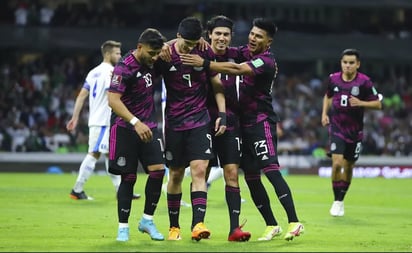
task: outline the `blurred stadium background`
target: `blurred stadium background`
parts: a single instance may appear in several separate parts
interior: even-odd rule
[[[0,76],[0,145],[2,169],[11,168],[7,161],[16,154],[44,152],[49,155],[84,153],[74,161],[79,162],[87,148],[87,103],[82,112],[82,120],[75,134],[68,133],[64,127],[71,115],[76,96],[88,71],[102,60],[99,49],[102,42],[109,39],[122,41],[122,54],[135,47],[139,33],[148,27],[158,28],[169,40],[175,37],[178,23],[185,16],[197,15],[204,23],[215,14],[224,14],[235,20],[233,46],[246,43],[252,19],[258,16],[270,17],[277,23],[279,31],[276,35],[272,48],[279,65],[279,74],[274,87],[274,108],[281,117],[284,134],[279,141],[279,151],[282,156],[311,158],[321,162],[327,150],[327,130],[320,125],[321,105],[327,74],[340,70],[339,57],[344,48],[358,48],[362,56],[361,71],[370,76],[384,97],[384,109],[380,111],[368,111],[365,118],[365,139],[362,157],[386,157],[384,161],[391,162],[408,159],[412,151],[412,1],[408,0],[203,0],[34,0],[2,0],[0,4]],[[401,166],[412,167],[412,162],[407,162]],[[28,155],[16,159],[31,160]],[[71,165],[74,171],[78,165]],[[160,93],[156,93],[157,102]]]

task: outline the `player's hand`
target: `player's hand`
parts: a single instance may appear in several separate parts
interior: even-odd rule
[[[219,117],[216,119],[215,124],[215,132],[216,130],[215,136],[218,136],[224,134],[226,130],[226,113],[220,112],[219,113]]]
[[[350,105],[353,107],[361,106],[363,105],[363,101],[362,101],[356,97],[352,96],[350,96],[349,101]]]
[[[152,131],[151,130],[147,125],[140,121],[136,123],[134,127],[135,127],[135,131],[136,131],[140,138],[143,142],[147,143],[151,141],[152,141],[153,135]]]
[[[330,122],[329,123],[329,119],[328,115],[322,115],[321,121],[322,125],[323,126],[327,126]]]
[[[197,67],[202,67],[203,65],[204,59],[200,56],[196,54],[181,54],[180,56],[180,60],[181,60],[183,64],[192,66]]]
[[[198,43],[198,46],[199,50],[204,51],[208,49],[209,46],[210,48],[210,44],[202,37],[201,37]]]
[[[69,131],[71,131],[75,130],[76,127],[78,122],[76,119],[70,119],[66,125],[66,129]]]
[[[163,61],[167,62],[171,62],[172,59],[171,58],[172,51],[171,50],[171,46],[169,44],[165,43],[164,43],[160,53],[159,56]]]

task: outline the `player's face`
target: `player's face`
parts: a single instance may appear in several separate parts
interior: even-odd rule
[[[248,36],[249,41],[248,48],[252,55],[260,54],[261,53],[268,49],[272,41],[272,39],[268,36],[266,31],[255,26],[250,30],[249,37]]]
[[[199,41],[200,40],[188,40],[183,38],[178,34],[177,44],[178,50],[181,53],[186,54],[191,52],[197,45]]]
[[[344,55],[341,60],[341,66],[342,72],[344,75],[348,75],[351,76],[355,74],[360,66],[360,61],[358,61],[355,55]]]
[[[112,65],[116,65],[119,61],[121,57],[121,49],[117,47],[115,47],[111,50],[110,57],[110,61]]]
[[[231,29],[227,27],[217,27],[213,29],[212,33],[209,33],[209,38],[211,42],[211,46],[213,51],[216,53],[224,53],[227,48],[230,44],[232,38]]]
[[[149,67],[150,68],[152,68],[154,64],[154,63],[158,58],[161,51],[161,49],[154,49],[152,48],[148,45],[139,45],[141,50],[139,60],[140,63]]]

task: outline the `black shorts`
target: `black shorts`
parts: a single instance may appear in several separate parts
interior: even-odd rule
[[[251,127],[243,128],[242,131],[242,144],[241,148],[242,152],[241,164],[240,166],[245,172],[249,171],[254,172],[259,171],[265,167],[270,164],[274,164],[279,165],[277,153],[277,146],[276,123],[268,120],[265,120]]]
[[[347,142],[344,140],[332,134],[332,135],[330,139],[330,153],[333,154],[343,154],[344,158],[349,161],[357,161],[360,155],[362,149],[362,145],[361,141],[356,142],[352,143]]]
[[[197,160],[211,160],[214,156],[212,148],[212,139],[209,125],[204,126],[192,129],[180,131],[176,131],[171,129],[165,128],[165,152],[166,162],[168,167],[189,167],[190,161]]]
[[[222,167],[227,164],[240,164],[241,151],[240,149],[241,145],[240,134],[236,129],[232,131],[226,131],[223,135],[219,136],[213,136],[213,150],[216,157],[209,161],[209,166],[220,166]]]
[[[148,143],[143,142],[135,131],[115,125],[110,128],[109,147],[109,172],[116,175],[136,173],[138,168],[139,162],[141,163],[146,173],[148,173],[147,167],[150,165],[161,164],[165,164],[164,155],[164,151],[162,137],[157,128],[152,128],[153,137],[152,141]]]

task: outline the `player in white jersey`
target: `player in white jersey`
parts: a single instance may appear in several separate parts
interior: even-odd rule
[[[101,154],[105,154],[105,164],[106,170],[111,179],[117,193],[120,182],[120,176],[112,174],[108,172],[108,159],[107,155],[109,151],[108,145],[109,141],[109,136],[111,109],[108,104],[107,91],[109,87],[114,66],[121,58],[121,43],[116,41],[108,40],[102,44],[101,49],[103,61],[89,72],[81,89],[76,99],[72,117],[66,125],[67,131],[74,131],[78,123],[80,112],[87,97],[89,98],[89,117],[88,122],[89,130],[88,153],[83,160],[80,166],[78,176],[69,197],[76,200],[93,200],[84,191],[84,185],[93,173],[97,161]],[[141,196],[135,193],[134,197],[135,199]]]

